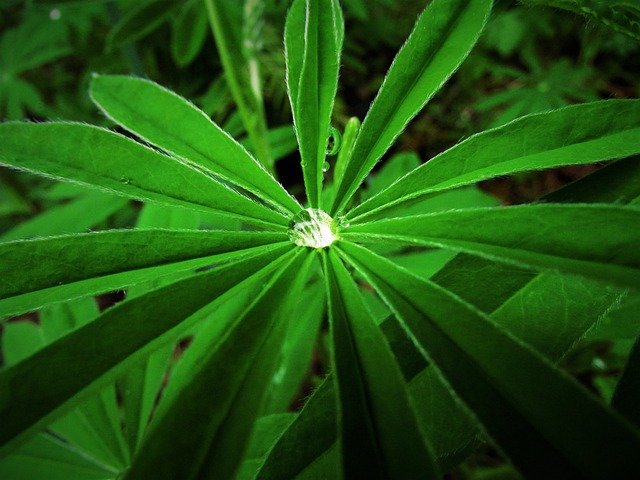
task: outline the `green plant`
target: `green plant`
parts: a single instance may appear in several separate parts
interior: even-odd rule
[[[421,16],[392,66],[363,123],[350,119],[334,166],[325,159],[344,33],[338,0],[294,0],[284,29],[288,86],[308,202],[305,209],[266,171],[273,166],[263,157],[262,164],[189,102],[150,81],[124,76],[95,76],[90,87],[93,101],[116,123],[135,134],[143,143],[101,128],[69,122],[0,124],[0,164],[85,185],[164,206],[147,206],[138,228],[0,243],[0,317],[42,309],[39,327],[22,325],[14,338],[25,339],[39,329],[44,339],[26,352],[11,351],[13,362],[0,372],[0,441],[8,472],[37,467],[37,459],[59,460],[79,478],[278,478],[435,478],[465,458],[484,432],[522,474],[531,478],[634,478],[638,477],[637,347],[609,407],[600,402],[554,364],[601,319],[620,306],[637,305],[640,282],[640,180],[640,102],[636,100],[595,102],[524,117],[501,127],[472,136],[359,202],[359,187],[408,124],[460,65],[478,38],[491,9],[491,0],[433,0]],[[609,160],[619,161],[533,205],[450,209],[454,196],[479,181],[498,176]],[[296,391],[326,305],[330,322],[331,373],[297,415],[283,414]],[[189,336],[194,340],[172,370],[157,407],[153,405],[174,343]],[[127,299],[100,314],[85,297],[128,287]],[[225,230],[197,230],[193,212],[226,221]],[[419,275],[386,258],[410,248]],[[125,429],[121,429],[114,384],[120,378]],[[93,430],[81,425],[71,417],[94,419]],[[324,178],[333,172],[332,185],[323,189]],[[220,15],[208,0],[210,18]],[[91,454],[78,455],[73,443]]]

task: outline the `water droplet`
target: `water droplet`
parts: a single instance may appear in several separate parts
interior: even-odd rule
[[[331,126],[329,132],[327,140],[326,154],[330,156],[335,155],[339,152],[341,145],[342,141],[342,137],[339,130],[335,127]]]
[[[333,219],[323,210],[311,208],[306,208],[293,217],[290,223],[288,235],[290,239],[295,245],[319,249],[330,246],[337,238],[336,225]]]
[[[350,226],[350,222],[348,218],[347,219],[345,215],[339,215],[337,218],[337,222],[339,226],[340,227],[345,228]]]
[[[49,15],[50,19],[55,21],[60,19],[61,17],[61,11],[57,8],[53,8],[49,13]]]
[[[132,181],[128,178],[123,176],[123,177],[120,178],[120,182],[124,184],[128,184]]]
[[[329,162],[326,161],[323,163],[322,170],[325,174],[330,168],[330,166]]]

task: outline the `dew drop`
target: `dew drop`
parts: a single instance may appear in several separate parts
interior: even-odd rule
[[[336,225],[333,219],[323,210],[311,208],[306,208],[293,217],[290,223],[288,232],[289,238],[295,245],[319,249],[330,246],[337,238]]]
[[[322,170],[325,174],[330,168],[330,166],[329,162],[326,161],[323,163]]]
[[[339,226],[345,228],[350,226],[350,222],[348,218],[345,217],[347,216],[341,215],[339,217],[338,215],[337,221]]]
[[[331,126],[329,132],[327,140],[326,154],[331,156],[335,155],[339,152],[341,145],[342,141],[342,137],[339,130],[335,127]]]
[[[132,181],[129,178],[125,177],[121,177],[120,180],[121,183],[126,184],[128,184]]]

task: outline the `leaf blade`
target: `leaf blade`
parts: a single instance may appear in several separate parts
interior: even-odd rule
[[[640,222],[640,212],[637,208],[602,204],[564,205],[554,203],[510,207],[458,210],[386,220],[351,226],[343,231],[344,238],[374,239],[380,241],[386,239],[400,242],[451,249],[531,268],[547,270],[556,270],[586,276],[635,288],[640,288],[640,256],[634,246],[640,242]],[[351,233],[360,232],[360,236]]]
[[[491,0],[437,0],[432,2],[419,17],[411,34],[391,65],[384,82],[363,123],[353,149],[352,160],[347,167],[340,183],[336,189],[336,196],[330,214],[333,216],[342,212],[360,184],[410,121],[434,95],[460,65],[477,40],[490,12],[492,4]]]
[[[332,334],[335,389],[337,393],[342,452],[342,459],[345,479],[360,475],[364,478],[385,478],[394,479],[417,478],[439,478],[433,457],[418,426],[400,370],[384,338],[367,309],[354,282],[336,254],[330,252],[325,260],[325,275],[329,297],[329,309]]]
[[[0,149],[0,164],[19,169],[90,186],[131,198],[150,200],[156,202],[199,209],[223,211],[248,221],[286,226],[286,217],[241,195],[183,162],[156,152],[123,136],[98,127],[74,123],[32,123],[13,122],[0,124],[0,135],[3,139]]]
[[[306,191],[310,207],[319,208],[323,177],[323,166],[326,155],[326,139],[329,133],[332,110],[337,87],[340,57],[344,35],[344,23],[340,6],[337,0],[322,0],[318,1],[296,0],[289,10],[285,27],[285,50],[288,90],[300,152]]]
[[[275,203],[281,209],[285,209],[292,213],[297,212],[301,207],[267,171],[237,142],[191,103],[176,94],[149,80],[119,75],[95,75],[91,81],[90,92],[91,98],[108,117],[148,142],[178,157],[188,160],[212,176],[219,175],[254,193]]]
[[[410,173],[376,196],[362,203],[347,214],[352,221],[383,212],[387,208],[424,197],[436,192],[499,176],[568,165],[586,164],[626,157],[638,152],[637,137],[640,133],[640,100],[608,100],[567,107],[554,111],[526,116],[501,127],[476,134],[433,158]]]
[[[573,380],[524,344],[505,332],[477,310],[435,284],[418,278],[362,247],[342,241],[340,248],[357,268],[375,287],[390,305],[456,392],[473,410],[490,434],[523,474],[534,477],[563,474],[568,476],[577,475],[595,479],[613,472],[623,478],[634,478],[638,465],[622,464],[629,461],[628,455],[640,445],[640,436],[616,414],[597,401]],[[539,385],[545,385],[544,395],[540,393]],[[603,450],[602,443],[611,447]]]

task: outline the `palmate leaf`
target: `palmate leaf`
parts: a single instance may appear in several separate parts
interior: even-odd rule
[[[333,372],[338,398],[338,417],[342,454],[342,462],[345,478],[395,479],[418,478],[438,478],[437,468],[416,420],[401,372],[384,338],[367,309],[353,280],[339,258],[332,251],[324,257],[325,277],[329,294],[329,315],[331,324]]]
[[[640,100],[612,100],[572,106],[549,112],[527,116],[501,127],[476,134],[425,163],[374,197],[363,202],[346,215],[353,222],[360,222],[370,216],[379,216],[392,207],[402,208],[409,201],[416,200],[440,191],[474,183],[499,176],[569,165],[588,164],[630,156],[640,151],[640,145],[637,140],[640,135]]]
[[[299,147],[307,197],[311,207],[319,208],[323,177],[323,171],[332,112],[337,86],[341,52],[344,36],[344,21],[338,0],[295,0],[288,13],[285,29],[285,51],[287,70],[287,85]]]
[[[261,404],[273,374],[292,305],[296,304],[314,258],[301,248],[288,254],[289,258],[250,305],[239,312],[237,307],[229,309],[201,329],[174,374],[176,378],[170,384],[152,422],[149,433],[127,474],[126,478],[232,478],[239,464],[253,425],[260,411]]]
[[[482,256],[489,259],[510,262],[518,266],[546,270],[554,270],[581,275],[640,289],[640,253],[636,247],[640,242],[640,212],[637,208],[609,205],[566,205],[540,204],[500,208],[454,210],[401,218],[396,218],[356,225],[346,228],[342,234],[345,239],[355,239],[366,242],[392,242],[443,248]]]
[[[144,296],[125,301],[106,311],[95,320],[46,347],[24,361],[0,373],[0,422],[3,426],[0,435],[0,449],[3,453],[15,447],[18,441],[62,414],[93,390],[108,384],[127,368],[167,341],[173,340],[196,322],[212,313],[219,305],[233,296],[233,287],[260,284],[280,264],[276,260],[292,248],[289,243],[263,246],[251,254],[245,254],[235,262],[200,273],[153,291]],[[50,382],[50,378],[56,378],[56,382]]]
[[[492,0],[434,0],[420,16],[411,34],[391,65],[384,82],[363,123],[353,149],[352,157],[336,189],[336,195],[329,214],[336,215],[343,211],[360,184],[401,133],[407,124],[435,94],[460,65],[477,40],[491,10]]]
[[[142,281],[156,278],[160,275],[199,268],[224,261],[227,253],[234,255],[240,250],[286,240],[285,233],[204,231],[177,231],[151,229],[147,230],[116,230],[86,234],[69,235],[29,240],[14,241],[0,244],[0,316],[32,310],[47,304],[85,295],[104,292]],[[24,275],[24,268],[29,268],[29,275]]]
[[[90,93],[93,101],[112,119],[144,140],[181,159],[187,160],[213,177],[219,176],[246,189],[285,212],[296,213],[301,207],[267,171],[233,138],[214,123],[200,110],[172,92],[148,80],[124,76],[93,76]]]

